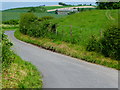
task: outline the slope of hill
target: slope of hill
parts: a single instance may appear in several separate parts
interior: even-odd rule
[[[93,10],[91,11],[87,11],[71,15],[58,20],[58,25],[57,29],[58,33],[62,33],[63,37],[62,35],[62,40],[67,41],[71,41],[71,38],[74,39],[74,43],[75,42],[82,45],[86,45],[92,35],[94,35],[99,39],[102,35],[103,31],[111,25],[113,24],[117,24],[118,22],[118,10]]]
[[[24,7],[22,8],[18,8],[10,9],[2,11],[2,21],[6,21],[9,20],[14,19],[18,20],[19,19],[21,14],[28,12],[32,7]],[[57,15],[53,13],[41,12],[35,12],[33,13],[39,17],[46,16],[52,16],[56,18],[58,18],[63,16],[65,15]],[[61,8],[66,6],[46,6],[44,7],[47,11],[48,10],[56,8]],[[34,8],[38,8],[40,7],[36,7]]]

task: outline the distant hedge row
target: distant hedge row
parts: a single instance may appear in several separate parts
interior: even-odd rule
[[[12,20],[4,21],[1,23],[4,24],[15,25],[19,24],[19,20],[18,20],[10,19]]]
[[[49,16],[45,16],[41,18],[36,17],[33,13],[26,13],[22,15],[21,14],[20,23],[20,32],[27,35],[35,37],[41,37],[42,35],[42,37],[47,35],[44,34],[47,34],[49,32],[55,32],[56,28],[56,24],[49,21],[51,19],[53,19],[53,17]]]
[[[97,8],[102,9],[120,9],[120,2],[100,2],[102,0],[97,0],[98,2],[96,2],[97,6]]]

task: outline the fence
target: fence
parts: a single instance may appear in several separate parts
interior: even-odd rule
[[[57,27],[56,32],[48,32],[46,35],[46,36],[55,40],[59,40],[72,43],[75,44],[87,45],[87,44],[90,40],[93,35],[95,36],[95,34],[97,39],[102,38],[103,32],[102,28],[101,30],[97,30],[93,29],[93,30],[86,28],[81,28],[80,26],[66,25],[57,25]]]

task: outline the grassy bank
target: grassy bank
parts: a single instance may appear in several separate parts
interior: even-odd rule
[[[42,79],[41,75],[35,66],[28,62],[23,60],[13,52],[10,48],[12,45],[12,43],[8,41],[7,36],[3,34],[2,33],[3,38],[2,36],[2,57],[1,59],[0,57],[0,62],[2,62],[2,84],[2,88],[42,88]],[[1,60],[2,58],[2,61]]]
[[[59,35],[60,35],[61,35],[59,39],[59,40],[61,39],[63,41],[76,43],[80,45],[86,46],[90,40],[91,39],[90,37],[94,35],[97,39],[101,39],[99,38],[103,37],[103,34],[106,29],[112,25],[117,24],[118,22],[118,10],[94,10],[90,11],[86,11],[79,13],[78,13],[64,17],[57,20],[54,22],[59,22],[57,24],[57,33],[59,34],[54,36],[54,38],[58,38],[58,36]],[[53,22],[55,21],[51,21]]]
[[[28,62],[24,61],[18,56],[14,54],[14,62],[10,63],[12,64],[7,68],[3,68],[2,73],[2,88],[42,88],[42,78],[39,72],[36,68],[35,66]]]
[[[24,35],[17,30],[15,33],[15,37],[19,39],[28,43],[31,43],[38,46],[42,47],[46,49],[60,53],[65,54],[69,56],[70,56],[81,59],[85,61],[93,63],[98,64],[109,67],[117,69],[120,69],[120,67],[117,65],[119,65],[117,60],[115,60],[105,57],[98,53],[94,52],[89,52],[85,50],[85,48],[79,45],[72,44],[61,41],[45,38],[37,38],[31,37],[27,35]]]

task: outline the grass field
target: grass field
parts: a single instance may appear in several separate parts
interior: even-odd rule
[[[74,42],[78,43],[77,44],[85,46],[89,41],[91,36],[94,35],[99,39],[101,37],[102,37],[103,32],[111,25],[119,23],[118,22],[118,10],[93,10],[91,11],[86,11],[79,13],[78,13],[71,15],[55,20],[55,22],[58,22],[57,29],[58,34],[62,34],[62,37],[59,38],[63,40],[63,41],[67,41],[68,42],[72,40],[70,39],[74,39]]]
[[[14,19],[18,20],[19,19],[21,14],[28,12],[32,7],[24,7],[22,8],[18,8],[10,9],[2,11],[2,21],[6,21],[9,20]],[[54,13],[49,13],[45,12],[43,13],[35,12],[34,14],[38,16],[38,17],[47,16],[52,16],[56,18],[60,18],[64,16],[67,16],[65,15],[57,15]],[[48,10],[59,8],[73,7],[77,7],[75,6],[44,6],[45,9]]]
[[[26,12],[22,12],[16,11],[18,12],[2,12],[2,21],[7,21],[12,19],[19,20],[21,15],[22,14]],[[51,13],[46,13],[48,12],[44,13],[34,13],[35,15],[39,17],[48,16],[52,16],[56,18],[59,18],[65,16],[63,15],[58,15]]]
[[[20,8],[10,9],[2,11],[2,21],[5,21],[13,19],[19,20],[21,14],[25,13],[29,11],[31,7],[27,7],[23,8]],[[45,12],[43,13],[35,12],[34,14],[39,17],[48,16],[52,16],[56,18],[59,18],[64,16],[66,15],[57,15],[53,13],[49,13]],[[46,10],[48,10],[58,8],[71,7],[69,6],[45,6]]]

